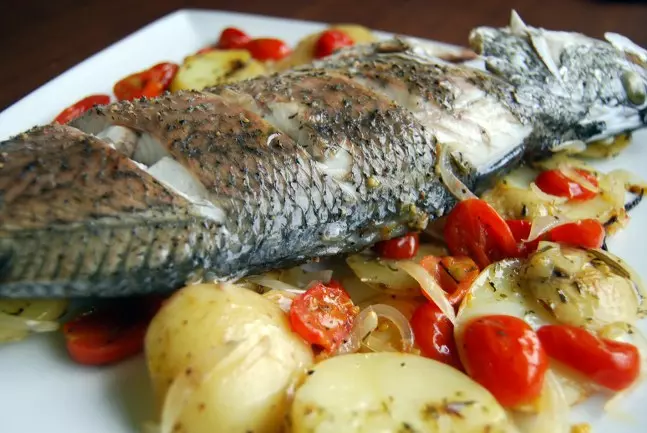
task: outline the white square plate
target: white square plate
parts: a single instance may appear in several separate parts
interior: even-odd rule
[[[128,433],[139,432],[144,421],[154,419],[153,402],[143,358],[139,357],[109,368],[89,368],[76,365],[68,359],[61,335],[55,334],[32,337],[23,342],[0,346],[0,433]],[[323,29],[325,24],[213,11],[183,10],[163,17],[117,43],[96,54],[30,94],[0,114],[0,141],[38,124],[47,123],[65,107],[90,93],[111,93],[112,85],[122,77],[163,60],[179,62],[187,55],[216,40],[222,28],[233,25],[243,29],[253,36],[276,36],[293,45],[304,35]],[[647,383],[643,385],[622,403],[622,413],[605,414],[602,410],[602,399],[593,399],[577,407],[573,414],[574,420],[591,422],[594,432],[634,433],[646,431],[647,415],[644,404],[647,400]],[[643,253],[647,240],[647,231],[641,223],[647,220],[647,206],[643,205],[632,211],[632,224],[608,241],[609,249],[620,256],[646,277],[647,273],[647,254]],[[634,144],[619,157],[599,165],[604,170],[622,167],[640,175],[647,165],[647,151],[641,148],[647,141],[647,133],[643,131],[634,135]],[[647,333],[647,323],[642,323],[641,329]],[[377,33],[385,38],[389,34]]]

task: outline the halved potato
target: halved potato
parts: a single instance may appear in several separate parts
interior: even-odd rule
[[[201,284],[186,287],[174,294],[165,304],[150,324],[145,341],[147,363],[154,390],[162,405],[161,424],[177,433],[242,433],[252,431],[256,433],[277,433],[282,431],[284,416],[289,408],[289,394],[314,360],[312,350],[298,335],[292,332],[286,315],[275,303],[252,291],[233,284]]]
[[[252,58],[249,52],[245,50],[216,50],[187,57],[181,66],[169,89],[173,92],[180,90],[200,90],[206,87],[250,78],[267,73],[264,64]]]
[[[292,433],[429,432],[501,433],[517,431],[504,410],[487,390],[456,369],[431,359],[409,354],[380,352],[367,354],[353,354],[330,358],[315,365],[302,385],[296,391],[290,414]]]

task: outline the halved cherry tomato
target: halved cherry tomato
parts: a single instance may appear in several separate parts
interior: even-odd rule
[[[339,283],[332,281],[327,285],[319,282],[293,300],[289,313],[290,322],[293,330],[310,344],[319,346],[329,353],[333,352],[349,337],[358,309],[354,305],[350,297]]]
[[[470,377],[490,391],[502,406],[511,407],[531,402],[540,395],[548,362],[548,358],[536,334],[527,323],[517,317],[504,315],[492,315],[477,318],[466,325],[463,336],[464,360],[466,369]]]
[[[286,43],[278,39],[272,38],[260,38],[249,41],[244,48],[248,50],[252,56],[254,58],[261,61],[274,60],[280,60],[290,54],[291,50]]]
[[[315,58],[322,58],[330,55],[340,48],[353,45],[354,41],[345,33],[339,30],[327,30],[322,33],[318,39],[315,46]]]
[[[596,192],[587,189],[578,183],[568,178],[560,169],[553,169],[544,171],[538,175],[535,181],[536,185],[544,192],[548,194],[562,197],[566,197],[572,200],[587,200],[596,196]],[[597,188],[598,184],[596,177],[591,173],[585,170],[578,169],[573,170]]]
[[[450,321],[433,302],[426,302],[418,307],[414,312],[410,320],[416,343],[420,349],[423,356],[448,364],[462,371],[462,369],[454,338],[454,326]]]
[[[469,256],[477,263],[480,268],[484,268],[491,263],[506,258],[518,256],[517,244],[509,227],[501,216],[485,201],[475,198],[471,198],[458,203],[448,215],[444,231],[444,238],[452,254],[458,256]]]
[[[138,354],[143,348],[145,334],[149,322],[161,305],[162,301],[158,298],[121,301],[117,304],[93,309],[78,316],[65,324],[63,330],[68,351],[72,359],[81,364],[90,365],[102,365],[114,363]]]
[[[526,242],[530,234],[532,226],[532,222],[527,220],[506,220],[506,224],[510,227],[512,233],[518,246],[519,252],[521,256],[526,256],[530,253],[535,251],[541,239],[538,238],[530,242]]]
[[[548,232],[547,237],[549,241],[567,244],[578,247],[585,248],[600,248],[603,244],[606,232],[604,227],[598,220],[592,219],[579,220],[579,221],[562,225],[554,228]]]
[[[425,256],[420,263],[436,280],[441,287],[448,295],[447,297],[450,303],[455,306],[459,304],[467,293],[472,283],[479,276],[479,269],[475,262],[470,258],[465,256],[448,256],[444,257],[430,256]]]
[[[228,27],[223,30],[216,45],[217,48],[222,49],[244,49],[247,44],[252,40],[251,37],[244,32],[236,28]]]
[[[418,233],[410,233],[406,235],[388,240],[377,242],[373,247],[379,256],[386,259],[408,259],[413,257],[417,254],[419,247],[419,237]]]
[[[151,98],[159,96],[168,89],[179,68],[177,64],[167,62],[156,65],[147,70],[130,75],[117,82],[114,86],[113,91],[116,97],[120,100],[130,100],[137,99],[142,97]]]
[[[547,325],[540,328],[537,333],[542,345],[549,356],[562,363],[578,371],[600,385],[615,391],[619,391],[628,387],[635,381],[640,372],[640,355],[638,349],[630,344],[597,337],[584,329],[567,325]]]
[[[63,110],[54,120],[55,123],[64,124],[69,122],[77,118],[90,109],[95,105],[104,105],[110,103],[110,96],[103,94],[94,94],[96,95],[91,95],[84,98]]]

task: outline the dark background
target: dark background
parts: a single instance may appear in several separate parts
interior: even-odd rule
[[[469,30],[479,25],[506,25],[511,8],[516,9],[529,24],[554,29],[567,29],[599,37],[607,30],[624,34],[640,45],[647,47],[647,4],[643,1],[562,0],[374,0],[370,1],[350,0],[237,0],[188,1],[176,0],[51,0],[47,1],[25,0],[0,0],[0,47],[2,51],[2,64],[0,68],[0,111],[42,84],[96,52],[152,21],[179,8],[194,7],[227,10],[327,22],[350,22],[362,24],[371,28],[439,40],[457,44],[465,44]]]

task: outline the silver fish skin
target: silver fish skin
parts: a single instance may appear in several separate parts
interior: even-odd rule
[[[515,86],[514,98],[519,103],[516,115],[529,121],[538,117],[549,120],[542,127],[536,126],[532,138],[543,142],[541,146],[529,146],[537,153],[562,141],[574,140],[593,141],[639,128],[647,122],[647,52],[623,36],[612,33],[605,33],[605,41],[594,39],[578,33],[548,30],[527,25],[516,12],[512,11],[510,23],[507,28],[480,27],[473,30],[469,38],[471,47],[483,58],[486,70]]]
[[[612,44],[566,33],[551,33],[551,42],[564,40],[557,70],[546,60],[541,43],[532,41],[547,31],[529,28],[513,15],[512,26],[502,29],[477,28],[471,35],[472,47],[483,56],[485,68],[448,62],[428,54],[423,47],[398,39],[347,49],[325,60],[287,72],[194,92],[180,92],[153,99],[98,106],[67,126],[39,126],[0,144],[0,296],[17,297],[105,296],[112,297],[171,291],[194,279],[227,280],[364,249],[375,242],[424,228],[428,221],[446,214],[456,202],[439,167],[447,168],[475,192],[484,189],[493,178],[529,159],[544,157],[567,141],[588,141],[643,126],[645,119],[643,52],[615,36]],[[573,60],[588,50],[602,58],[582,66]]]

